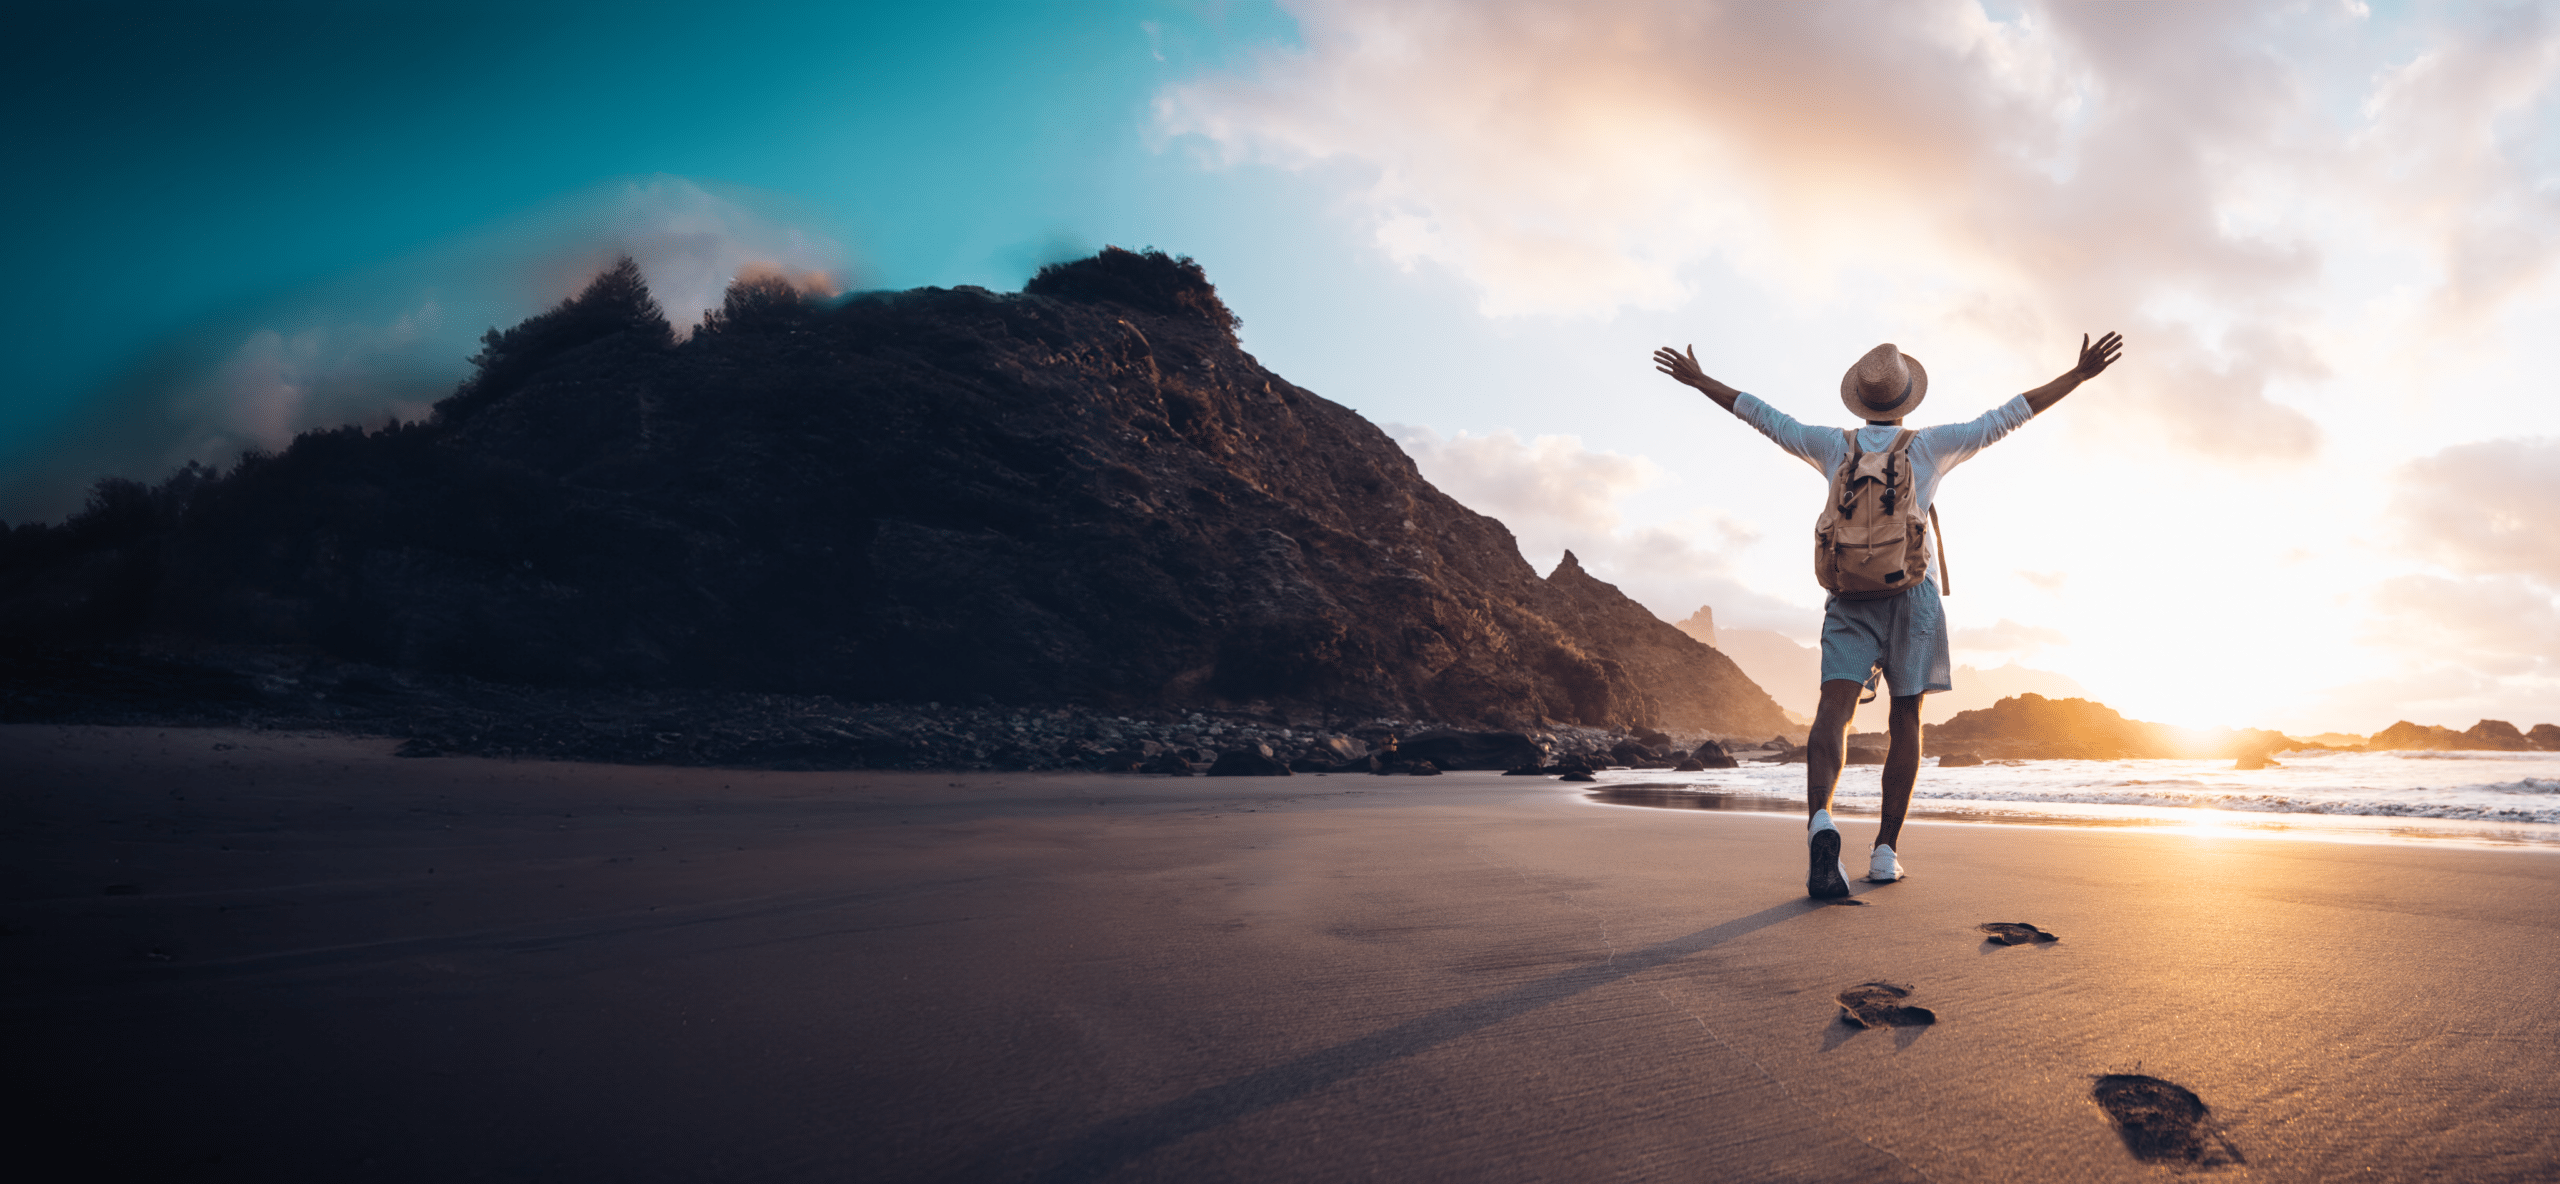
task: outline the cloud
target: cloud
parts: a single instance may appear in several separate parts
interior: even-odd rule
[[[1387,425],[1430,483],[1475,511],[1495,517],[1512,530],[1523,557],[1545,575],[1569,549],[1592,575],[1610,582],[1668,622],[1684,619],[1702,605],[1713,606],[1720,627],[1768,629],[1806,636],[1819,621],[1819,609],[1786,602],[1750,589],[1735,576],[1728,554],[1757,540],[1749,525],[1700,509],[1670,526],[1625,527],[1624,498],[1663,483],[1668,476],[1651,460],[1587,448],[1577,436],[1542,436],[1526,441],[1510,430],[1445,437],[1426,427]]]
[[[1507,428],[1480,437],[1463,431],[1446,438],[1425,427],[1389,424],[1388,429],[1437,487],[1474,509],[1503,520],[1528,547],[1533,539],[1539,544],[1609,534],[1622,520],[1618,504],[1624,496],[1663,482],[1663,469],[1648,459],[1586,449],[1579,437],[1550,435],[1525,442]]]
[[[2379,76],[2362,108],[2365,123],[2353,140],[2355,181],[2367,186],[2398,233],[2416,239],[2433,258],[2441,278],[2431,297],[2441,327],[2475,325],[2498,304],[2549,272],[2560,239],[2545,147],[2518,133],[2520,119],[2547,112],[2560,71],[2560,15],[2546,4],[2451,7],[2441,14],[2432,44]]]
[[[2060,571],[2040,572],[2020,570],[2015,573],[2034,587],[2047,592],[2058,592],[2064,588],[2068,580],[2068,573]]]
[[[2029,657],[2049,647],[2069,645],[2069,638],[2058,630],[2022,624],[2003,617],[1993,626],[1951,630],[1950,640],[1954,649],[1976,654],[2009,655],[2020,658]]]
[[[2379,581],[2370,593],[2375,615],[2366,628],[2367,639],[2427,661],[2458,661],[2491,677],[2560,676],[2560,439],[2496,439],[2454,446],[2404,464],[2393,476],[2385,523],[2405,552],[2440,566],[2445,573],[2408,574]]]
[[[2560,587],[2560,438],[2496,439],[2455,446],[2407,463],[2395,475],[2388,513],[2403,548],[2457,572],[2473,574],[2513,574],[2531,576],[2549,587]]]
[[[2456,8],[2382,21],[2354,3],[2276,6],[2024,4],[2015,20],[1994,20],[1972,0],[1806,5],[1600,0],[1563,9],[1539,0],[1310,1],[1296,6],[1304,49],[1265,54],[1248,73],[1203,75],[1160,92],[1159,127],[1209,144],[1221,160],[1358,176],[1347,204],[1392,260],[1447,269],[1475,284],[1487,315],[1593,316],[1682,305],[1711,265],[1785,298],[1817,298],[1849,288],[1897,316],[1924,318],[1971,353],[2038,359],[2082,330],[2123,328],[2132,344],[2101,417],[2135,426],[2166,446],[2229,463],[2304,462],[2323,447],[2318,425],[2282,399],[2332,378],[2323,344],[2353,331],[2323,320],[2329,270],[2378,251],[2417,260],[2431,301],[2475,322],[2547,271],[2560,231],[2543,139],[2513,125],[2548,102],[2560,63],[2560,21],[2546,5]]]
[[[464,377],[483,331],[516,323],[572,294],[621,254],[633,256],[678,332],[688,332],[739,275],[782,275],[803,289],[831,294],[845,288],[852,274],[840,246],[802,230],[801,212],[766,194],[662,176],[611,182],[563,197],[493,226],[245,308],[230,309],[174,334],[88,404],[86,417],[31,457],[14,462],[0,485],[0,515],[12,520],[55,519],[77,508],[91,482],[107,474],[153,481],[190,459],[221,467],[247,449],[279,449],[304,430],[420,417]]]
[[[2560,439],[2522,438],[2463,443],[2408,462],[2393,473],[2382,526],[2402,551],[2432,568],[2379,579],[2360,596],[2368,611],[2356,639],[2395,660],[2400,668],[2387,678],[2335,688],[2330,701],[2369,717],[2415,718],[2460,727],[2477,718],[2560,719],[2560,524]]]
[[[2560,673],[2560,610],[2548,585],[2515,575],[2453,579],[2416,574],[2382,581],[2372,595],[2384,618],[2369,639],[2430,659],[2454,661],[2492,677]]]

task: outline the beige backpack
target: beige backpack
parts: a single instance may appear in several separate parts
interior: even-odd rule
[[[1904,428],[1884,452],[1865,453],[1854,430],[1845,431],[1851,455],[1833,476],[1828,501],[1816,523],[1815,572],[1821,586],[1845,600],[1868,600],[1898,595],[1922,581],[1929,565],[1909,450],[1917,432]],[[1941,536],[1938,568],[1944,590],[1951,594]],[[1934,507],[1927,516],[1929,532],[1936,531]]]

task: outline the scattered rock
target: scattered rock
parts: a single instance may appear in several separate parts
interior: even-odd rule
[[[1396,751],[1403,758],[1427,760],[1442,770],[1495,770],[1542,764],[1545,754],[1538,744],[1522,733],[1509,731],[1476,732],[1433,729],[1403,739]]]
[[[1490,732],[1398,717],[1352,719],[1294,716],[1276,709],[1200,711],[972,702],[849,702],[828,696],[675,688],[600,688],[516,685],[339,662],[308,650],[288,653],[233,649],[179,655],[107,649],[28,652],[0,643],[0,722],[320,731],[390,738],[405,757],[455,756],[784,769],[1079,770],[1192,776],[1230,749],[1264,749],[1295,773],[1367,773],[1438,746],[1409,747],[1437,736],[1464,737],[1475,751],[1515,749],[1520,757],[1487,770],[1537,766],[1550,774],[1608,764],[1611,750],[1633,739],[1624,732],[1544,721],[1535,729]],[[1406,753],[1387,746],[1396,736],[1412,737]]]
[[[1190,763],[1169,751],[1147,759],[1139,765],[1137,771],[1142,773],[1181,776],[1192,776],[1197,772]]]
[[[1943,768],[1973,767],[1983,765],[1984,761],[1981,756],[1967,752],[1942,754],[1938,759],[1938,767]]]
[[[1635,739],[1628,739],[1613,746],[1608,753],[1613,763],[1634,767],[1641,767],[1659,759],[1660,753]]]
[[[1709,740],[1700,744],[1689,758],[1705,769],[1721,769],[1738,767],[1738,763],[1718,741]]]
[[[1248,749],[1234,749],[1220,753],[1205,775],[1214,777],[1229,776],[1289,776],[1293,772],[1288,765],[1276,759],[1268,745],[1257,745]]]
[[[1369,745],[1357,736],[1334,736],[1323,739],[1319,746],[1332,756],[1337,763],[1347,763],[1361,760],[1369,756]]]

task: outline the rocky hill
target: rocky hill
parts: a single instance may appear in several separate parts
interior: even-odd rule
[[[2509,721],[2483,719],[2464,732],[2438,725],[2418,725],[2404,719],[2366,739],[2364,746],[2370,750],[2439,750],[2560,751],[2560,727],[2548,723],[2536,724],[2528,731],[2521,731]]]
[[[2256,729],[2191,729],[2129,719],[2101,703],[2079,698],[2055,699],[2030,693],[2000,700],[1988,708],[1962,712],[1943,724],[1924,725],[1924,747],[1942,756],[1959,754],[1991,759],[2194,759],[2250,757],[2299,746],[2281,733]]]
[[[473,375],[426,422],[312,433],[224,473],[193,466],[155,487],[109,480],[68,524],[17,527],[0,548],[0,630],[21,645],[250,646],[404,670],[533,686],[702,688],[908,702],[1260,711],[1283,717],[1396,717],[1523,729],[1561,724],[1765,735],[1785,726],[1779,708],[1729,662],[1567,562],[1545,580],[1523,562],[1507,529],[1433,489],[1388,437],[1356,414],[1270,373],[1237,345],[1234,318],[1196,266],[1158,254],[1109,251],[1045,270],[1021,294],[932,289],[817,302],[776,281],[742,281],[696,334],[679,342],[628,261],[552,311],[488,338]]]

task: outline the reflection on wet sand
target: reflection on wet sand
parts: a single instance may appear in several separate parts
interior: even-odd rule
[[[1726,793],[1694,788],[1651,785],[1612,785],[1590,791],[1587,798],[1600,803],[1663,808],[1788,813],[1800,813],[1804,808],[1801,801],[1767,795]],[[1874,813],[1851,807],[1834,811],[1849,814]]]

